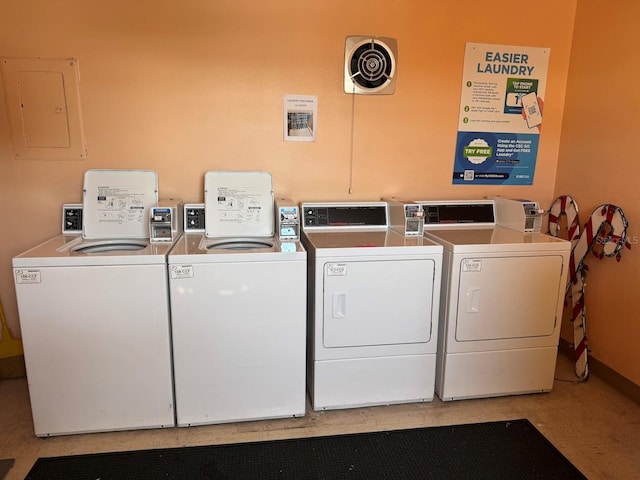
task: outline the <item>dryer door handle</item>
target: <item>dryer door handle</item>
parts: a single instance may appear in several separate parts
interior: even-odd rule
[[[480,288],[471,288],[467,290],[466,297],[466,313],[478,313],[480,306]]]
[[[332,318],[346,318],[346,293],[340,292],[338,293],[333,293],[332,298]]]

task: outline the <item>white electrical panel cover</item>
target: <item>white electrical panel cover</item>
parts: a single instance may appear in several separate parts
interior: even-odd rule
[[[4,58],[0,62],[15,159],[54,160],[80,160],[86,158],[86,149],[81,114],[78,63],[76,59]]]

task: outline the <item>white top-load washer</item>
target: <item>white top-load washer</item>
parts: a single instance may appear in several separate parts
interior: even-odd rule
[[[197,208],[189,207],[186,216],[188,229],[169,254],[169,264],[177,425],[186,426],[304,415],[306,405],[305,374],[306,252],[298,240],[282,240],[274,231],[275,213],[271,174],[264,172],[242,172],[210,171],[205,174],[205,190],[204,215],[199,215]],[[290,222],[298,207],[286,215]],[[196,226],[196,232],[191,234],[191,226]]]
[[[443,273],[436,392],[442,401],[548,391],[552,389],[554,376],[570,250],[570,242],[540,233],[528,233],[496,224],[496,208],[494,200],[462,201],[419,201],[425,212],[424,235],[444,246]]]
[[[303,241],[308,252],[308,387],[314,410],[425,401],[433,400],[434,390],[442,246],[421,236],[407,236],[389,227],[388,206],[387,202],[302,203],[303,225]]]
[[[172,386],[168,289],[166,257],[172,243],[152,244],[149,240],[149,209],[157,204],[157,176],[155,172],[142,170],[90,170],[85,173],[83,199],[83,234],[74,236],[59,235],[13,258],[13,269],[35,433],[39,436],[170,426],[174,426],[174,407]]]

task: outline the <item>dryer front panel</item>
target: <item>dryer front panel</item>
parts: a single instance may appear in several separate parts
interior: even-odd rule
[[[552,336],[556,332],[558,303],[562,301],[563,288],[561,284],[563,263],[563,257],[559,255],[529,256],[459,258],[458,270],[459,276],[455,336],[456,342],[467,342]]]
[[[324,348],[334,348],[425,343],[431,341],[432,329],[434,272],[437,267],[433,259],[413,259],[403,260],[330,261],[324,264],[323,330],[322,335]]]

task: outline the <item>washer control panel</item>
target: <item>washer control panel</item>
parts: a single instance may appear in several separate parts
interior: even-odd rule
[[[65,235],[73,235],[82,233],[83,223],[83,208],[82,204],[64,204],[62,210],[62,233]]]
[[[184,229],[185,233],[205,233],[205,207],[204,203],[191,203],[184,205]]]

